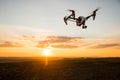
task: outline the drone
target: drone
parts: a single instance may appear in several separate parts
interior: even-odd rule
[[[91,15],[87,16],[88,17],[80,16],[77,18],[75,16],[75,10],[67,10],[72,13],[68,16],[65,16],[64,19],[65,24],[68,25],[67,21],[71,21],[76,22],[76,26],[77,26],[81,27],[82,25],[82,29],[86,29],[87,27],[85,24],[86,21],[91,17],[93,17],[93,21],[94,19],[95,21],[96,13],[100,8],[98,8],[94,10]]]

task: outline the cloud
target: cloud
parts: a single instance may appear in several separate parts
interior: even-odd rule
[[[119,39],[97,39],[95,38],[91,39],[79,37],[73,37],[59,36],[47,36],[49,37],[45,37],[47,38],[43,40],[38,42],[38,43],[37,47],[42,48],[44,48],[50,45],[54,48],[65,48],[63,49],[70,48],[84,48],[82,47],[86,48],[90,48],[94,49],[99,48],[110,48],[110,47],[118,49],[117,48],[119,49],[120,48],[120,44]]]
[[[60,36],[48,36],[47,39],[48,42],[53,43],[57,43],[70,42],[79,38],[80,39],[82,38],[80,37],[72,37]]]
[[[1,43],[0,42],[0,47],[22,47],[23,45],[19,43],[15,42],[6,41]]]
[[[20,40],[31,41],[33,42],[37,40],[39,38],[37,36],[33,35],[22,35],[20,38]]]
[[[54,45],[51,47],[58,48],[65,48],[63,49],[68,48],[78,48],[80,46],[74,45],[67,44],[61,45],[63,44],[60,45],[59,43],[58,45]]]
[[[30,47],[45,48],[49,46],[49,45],[54,48],[68,49],[71,48],[69,49],[76,48],[85,48],[92,49],[111,48],[111,47],[113,48],[120,49],[120,39],[107,39],[91,38],[76,37],[60,36],[53,36],[55,35],[49,36],[40,36],[32,34],[24,34],[20,35],[16,37],[15,37],[12,39],[5,39],[1,38],[0,45],[0,47]]]
[[[91,48],[106,48],[113,47],[117,47],[118,48],[119,47],[120,49],[120,44],[114,43],[109,43],[105,44],[97,44],[90,47]]]
[[[80,41],[84,38],[80,37],[73,37],[59,36],[50,36],[46,37],[46,39],[42,41],[39,41],[37,47],[42,48],[46,47],[50,44],[52,47],[57,48],[78,48],[79,47],[77,43],[76,45],[77,42],[82,42]]]

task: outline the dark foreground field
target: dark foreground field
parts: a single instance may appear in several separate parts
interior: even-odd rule
[[[2,61],[0,64],[0,80],[120,80],[120,58],[103,58],[97,59],[99,58],[93,59],[89,59],[91,58],[86,59],[82,58],[83,59],[79,58],[81,59],[65,59],[53,60],[49,61],[49,63],[46,67],[44,61],[38,60],[26,60],[22,62],[20,61],[6,62]]]

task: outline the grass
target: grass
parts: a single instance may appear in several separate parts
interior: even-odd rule
[[[48,65],[46,66],[44,61],[42,60],[35,60],[31,59],[27,60],[22,60],[22,59],[17,62],[17,58],[15,62],[13,61],[9,62],[9,59],[8,62],[4,62],[0,63],[0,80],[120,80],[120,62],[120,58],[75,58],[77,59],[73,58],[75,59],[62,59],[50,60]]]

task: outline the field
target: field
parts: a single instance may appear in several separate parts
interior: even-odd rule
[[[45,65],[45,61],[41,59],[22,59],[15,58],[11,60],[12,59],[2,58],[1,57],[0,66],[0,80],[120,80],[120,58],[76,58],[70,59],[66,58],[60,59],[49,59],[48,61],[48,65]]]

